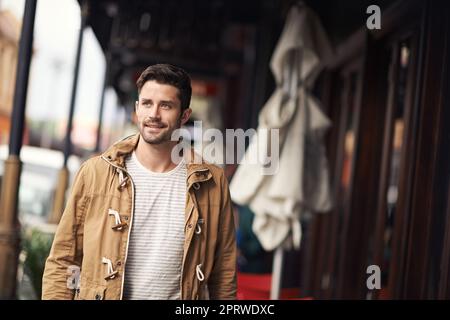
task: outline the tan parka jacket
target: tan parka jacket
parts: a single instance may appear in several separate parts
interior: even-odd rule
[[[134,198],[134,187],[131,178],[125,169],[125,158],[136,148],[140,135],[136,134],[116,143],[103,154],[92,158],[83,163],[74,180],[71,193],[56,233],[49,257],[46,262],[43,280],[42,299],[122,299],[129,237],[133,222]],[[236,299],[236,246],[234,221],[227,180],[222,169],[214,165],[187,159],[187,192],[185,212],[185,238],[181,282],[181,299]],[[74,284],[79,280],[76,290]]]

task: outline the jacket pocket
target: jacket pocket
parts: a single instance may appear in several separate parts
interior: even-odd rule
[[[103,300],[105,296],[106,286],[104,285],[98,285],[92,284],[84,286],[83,287],[82,285],[80,289],[78,289],[75,295],[75,300]]]

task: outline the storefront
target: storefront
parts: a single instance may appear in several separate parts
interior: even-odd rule
[[[326,139],[334,205],[329,213],[315,215],[303,225],[304,233],[300,254],[294,256],[299,265],[297,273],[289,267],[289,281],[300,284],[300,296],[327,299],[449,298],[450,294],[449,266],[450,260],[449,146],[450,140],[445,128],[450,118],[449,93],[449,5],[444,1],[428,0],[400,1],[378,1],[381,12],[381,30],[369,30],[366,25],[367,7],[375,3],[364,1],[327,2],[323,1],[302,1],[313,9],[321,19],[334,47],[335,54],[319,77],[314,90],[332,124]],[[216,108],[222,128],[257,128],[259,112],[275,87],[269,67],[269,62],[289,10],[297,1],[199,2],[186,1],[178,7],[172,2],[133,7],[118,1],[108,8],[96,3],[92,8],[91,24],[104,48],[110,51],[112,59],[123,63],[111,67],[109,79],[118,89],[126,106],[126,85],[145,65],[162,61],[180,65],[192,73],[194,80],[206,86],[216,86]],[[373,290],[367,288],[368,266],[379,266],[381,274],[381,288]],[[235,168],[226,168],[231,176]],[[198,23],[204,17],[201,29]]]

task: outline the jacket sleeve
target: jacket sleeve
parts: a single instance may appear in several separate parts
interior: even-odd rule
[[[81,268],[81,264],[83,255],[82,251],[83,241],[83,219],[87,196],[85,195],[86,177],[86,166],[83,164],[75,177],[70,195],[56,232],[50,252],[49,256],[46,261],[43,277],[42,292],[42,299],[63,300],[73,299],[75,290],[76,282],[70,282],[73,278],[75,281],[79,273],[72,273],[72,270]]]
[[[219,223],[217,243],[213,267],[208,284],[209,293],[210,299],[217,300],[221,300],[236,299],[237,284],[236,271],[236,258],[237,254],[236,243],[235,227],[233,214],[233,210],[231,202],[229,189],[227,180],[222,171],[221,179],[222,195],[222,201]]]

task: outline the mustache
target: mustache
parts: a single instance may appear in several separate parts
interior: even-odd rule
[[[148,120],[144,120],[143,123],[144,126],[155,126],[163,128],[167,126],[167,125],[159,120],[151,119],[146,119]]]

